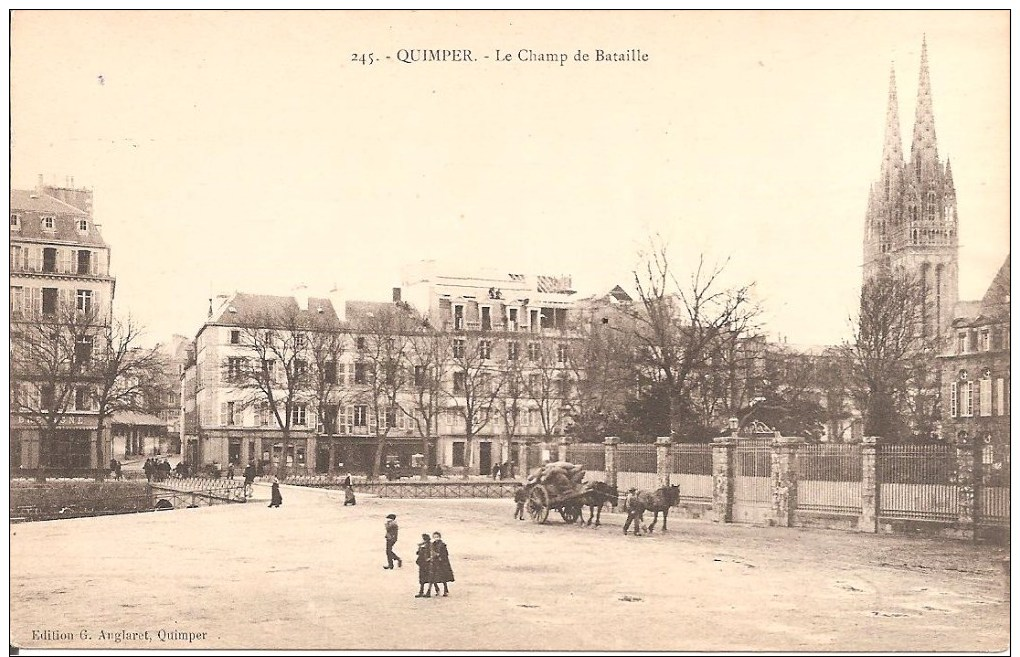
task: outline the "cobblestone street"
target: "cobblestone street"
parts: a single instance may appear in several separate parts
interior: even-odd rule
[[[357,507],[343,507],[340,492],[283,487],[283,508],[267,509],[268,487],[260,485],[252,503],[165,512],[11,525],[11,645],[35,648],[241,649],[599,650],[1000,651],[1009,647],[1009,596],[1000,564],[1008,549],[962,542],[820,530],[767,528],[670,519],[669,533],[638,538],[621,535],[622,514],[605,512],[601,529],[570,527],[552,515],[547,526],[513,520],[510,500],[384,500],[361,495]],[[448,598],[418,599],[414,551],[421,532],[442,531],[456,576]],[[396,548],[404,567],[385,571],[383,523],[387,513],[396,513],[401,530]]]

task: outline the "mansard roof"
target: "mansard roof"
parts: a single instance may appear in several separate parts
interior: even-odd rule
[[[11,233],[12,239],[35,240],[49,242],[66,242],[99,247],[107,246],[100,233],[87,213],[54,197],[33,191],[10,189],[10,213],[22,215],[20,230]],[[54,219],[54,231],[43,231],[40,220],[41,216],[52,215]],[[89,219],[88,231],[83,232],[78,231],[77,222],[82,219]]]
[[[304,325],[310,327],[317,325],[337,325],[339,320],[331,301],[327,299],[309,297],[307,307],[302,309],[294,296],[285,296],[252,294],[237,292],[222,307],[210,323],[230,326],[251,323],[267,324],[274,320],[279,321],[293,317],[298,325]]]

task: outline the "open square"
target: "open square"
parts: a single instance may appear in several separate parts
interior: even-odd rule
[[[670,519],[668,533],[637,537],[622,535],[623,513],[604,512],[599,530],[565,525],[558,517],[543,525],[514,520],[511,500],[390,500],[361,495],[357,506],[344,508],[341,492],[283,486],[283,507],[268,509],[269,487],[260,484],[252,503],[167,512],[11,525],[11,644],[31,648],[243,649],[602,650],[999,651],[1009,647],[1008,587],[1000,564],[1009,551],[985,544],[821,530],[759,527]],[[442,531],[456,576],[448,598],[418,599],[414,550],[421,533]],[[384,570],[384,518],[396,513],[402,569]],[[72,635],[72,640],[32,639],[36,637]]]

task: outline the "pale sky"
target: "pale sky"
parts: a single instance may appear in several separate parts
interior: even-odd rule
[[[864,219],[869,186],[879,174],[890,65],[896,69],[904,152],[909,154],[923,34],[927,36],[939,154],[952,160],[960,221],[960,298],[979,298],[1009,251],[1009,15],[1007,11],[717,12],[127,12],[23,12],[14,13],[11,37],[12,185],[29,189],[42,172],[49,182],[91,187],[117,280],[115,312],[135,316],[155,339],[196,334],[212,295],[233,290],[284,295],[302,281],[315,296],[339,283],[351,299],[387,300],[403,266],[425,258],[522,273],[571,274],[582,292],[604,292],[619,282],[629,287],[638,249],[652,232],[670,239],[679,271],[689,270],[700,252],[717,261],[730,256],[729,281],[756,283],[768,330],[797,343],[832,344],[843,340],[859,293]],[[470,49],[476,62],[399,63],[401,48]],[[574,62],[575,52],[642,50],[648,62]],[[569,54],[566,64],[517,61],[518,50]],[[354,53],[374,53],[375,65],[351,62]],[[496,48],[515,60],[495,62]]]

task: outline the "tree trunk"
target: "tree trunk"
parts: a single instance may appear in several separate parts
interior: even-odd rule
[[[423,438],[423,456],[424,456],[421,468],[420,477],[421,480],[427,480],[428,476],[430,438],[430,432],[426,432],[426,434]]]
[[[332,433],[327,432],[328,448],[328,458],[329,460],[327,470],[327,474],[331,476],[335,473],[336,461],[336,457],[335,442]]]
[[[372,478],[377,480],[382,469],[382,462],[386,444],[386,435],[377,435],[377,444],[372,466]]]
[[[97,419],[96,442],[95,454],[96,458],[97,468],[96,480],[101,481],[105,480],[104,471],[106,465],[105,460],[105,455],[103,447],[103,434],[104,414],[100,413]]]

